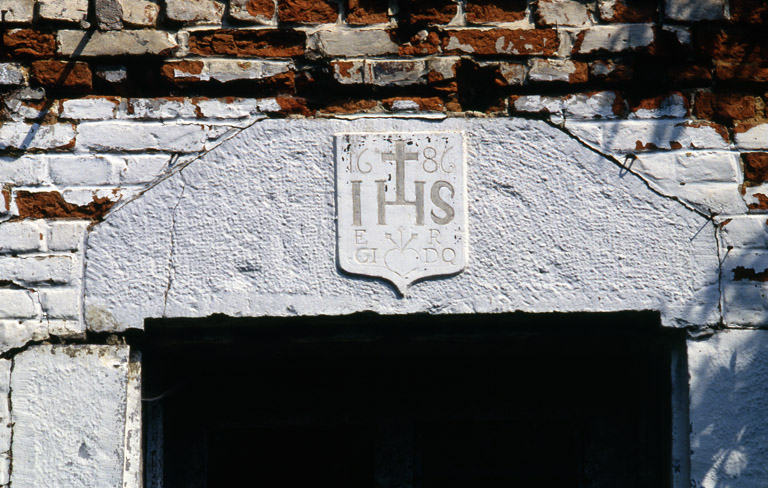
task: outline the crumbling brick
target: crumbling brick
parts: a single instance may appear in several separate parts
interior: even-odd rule
[[[473,23],[504,22],[511,22],[523,20],[526,15],[527,2],[524,0],[468,0],[465,7],[466,17],[467,21]]]
[[[522,29],[518,30],[502,29],[483,30],[467,29],[446,31],[443,35],[442,48],[445,53],[452,54],[466,54],[489,55],[509,54],[518,55],[539,55],[550,56],[555,54],[559,46],[559,39],[555,30],[538,30]]]
[[[338,15],[338,3],[333,0],[278,0],[277,6],[278,10],[278,18],[280,22],[313,23],[331,23],[336,22]]]
[[[299,31],[284,29],[246,30],[223,29],[212,31],[194,31],[190,33],[189,44],[190,52],[197,55],[208,56],[263,57],[292,57],[304,55],[306,34]]]
[[[753,153],[744,153],[742,154],[744,162],[744,179],[751,182],[768,182],[768,153],[764,152],[757,152]]]
[[[355,25],[361,25],[389,22],[387,2],[382,0],[349,0],[347,7],[347,23]]]
[[[30,57],[37,58],[50,57],[55,54],[56,46],[56,41],[53,33],[32,29],[17,29],[3,32],[2,37],[2,45],[4,48],[6,57]],[[0,56],[4,55],[0,50]]]
[[[717,119],[724,119],[737,120],[753,118],[756,114],[756,100],[754,96],[735,93],[723,93],[701,92],[696,95],[694,112],[697,117],[708,120]]]
[[[88,91],[92,89],[92,73],[88,64],[83,62],[46,60],[44,61],[36,61],[32,63],[31,76],[36,83],[45,87],[84,90]]]

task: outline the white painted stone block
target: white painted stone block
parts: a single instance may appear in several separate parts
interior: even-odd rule
[[[649,46],[654,40],[654,26],[650,24],[624,24],[622,25],[615,25],[595,26],[580,32],[581,42],[576,44],[575,48],[577,53],[581,54],[594,52],[602,50],[613,52],[632,50]]]
[[[758,125],[744,132],[737,132],[735,135],[735,141],[738,147],[742,149],[749,149],[753,150],[768,149],[768,123]]]
[[[67,186],[98,186],[116,184],[118,179],[115,169],[109,159],[103,156],[79,155],[62,154],[64,155],[50,157],[48,163],[50,180],[54,185]]]
[[[148,183],[154,180],[161,174],[170,168],[171,156],[163,154],[155,154],[157,155],[114,156],[110,156],[116,168],[118,168],[119,180],[121,184],[135,185]]]
[[[193,80],[205,81],[214,80],[221,82],[226,82],[238,80],[261,80],[292,71],[294,64],[289,61],[276,61],[252,59],[201,59],[202,67],[192,72],[174,68],[174,78],[188,81]]]
[[[36,186],[41,184],[47,175],[46,161],[39,157],[34,155],[25,155],[20,157],[0,157],[0,183],[9,183],[15,186]]]
[[[38,316],[39,312],[36,307],[36,298],[33,297],[33,293],[25,289],[0,289],[0,319],[19,318],[25,318]]]
[[[82,249],[82,245],[85,237],[85,233],[90,221],[52,221],[49,225],[47,244],[50,251],[76,251]]]
[[[220,0],[166,0],[166,13],[169,19],[182,22],[207,23],[217,23],[221,22],[225,6],[224,2]]]
[[[731,218],[719,225],[721,251],[724,255],[728,248],[747,249],[768,249],[768,222],[765,215],[744,215]]]
[[[55,284],[66,284],[76,281],[79,259],[74,256],[61,256],[57,255],[47,256],[32,256],[22,255],[16,256],[0,255],[0,275],[4,279],[24,285],[29,285],[47,282]]]
[[[0,223],[0,252],[26,252],[39,250],[44,240],[44,228],[39,222],[31,221],[23,221],[19,222],[6,222]]]
[[[126,411],[129,370],[129,348],[125,346],[49,346],[32,346],[16,356],[11,379],[14,429],[12,446],[13,460],[12,485],[19,488],[60,487],[102,487],[122,488],[124,479]]]
[[[80,316],[81,289],[77,288],[72,288],[56,287],[54,288],[42,288],[38,289],[39,296],[42,309],[46,317],[52,319],[61,319],[78,320]]]
[[[128,113],[122,116],[126,118],[152,119],[197,118],[196,107],[189,99],[178,100],[178,99],[155,98],[137,98],[128,100]]]
[[[0,485],[6,486],[9,482],[10,472],[10,455],[12,432],[12,421],[10,411],[10,376],[12,361],[7,359],[0,359]]]
[[[127,25],[142,27],[151,27],[156,25],[157,19],[160,12],[160,7],[157,0],[117,0],[121,6],[123,14],[123,20]]]
[[[307,42],[308,55],[316,57],[352,57],[381,56],[399,53],[399,47],[391,38],[388,31],[381,29],[347,29],[339,27],[319,30],[309,35]]]
[[[569,0],[538,0],[537,4],[537,14],[546,25],[559,26],[568,26],[581,27],[593,24],[591,13],[588,4],[579,1]]]
[[[667,0],[665,3],[665,13],[667,17],[674,20],[685,21],[717,20],[726,18],[727,6],[725,0]]]
[[[728,149],[729,145],[718,131],[712,126],[701,124],[692,124],[686,121],[664,120],[651,121],[629,120],[627,121],[566,121],[566,128],[576,136],[588,143],[603,150],[620,154],[650,149]]]
[[[530,63],[530,69],[528,73],[529,80],[542,82],[555,81],[570,82],[572,76],[576,71],[576,64],[572,61],[568,60],[544,59],[533,59]]]
[[[685,100],[681,94],[675,93],[662,100],[658,107],[652,109],[642,108],[634,111],[629,114],[629,119],[646,119],[669,118],[682,118],[687,116],[688,112],[688,108],[686,107]]]
[[[3,4],[2,10],[6,10],[5,17],[5,21],[10,22],[16,22],[31,23],[33,19],[35,0],[5,0]]]
[[[768,330],[723,330],[706,339],[688,342],[688,360],[690,379],[690,400],[692,485],[708,488],[723,487],[742,488],[763,486],[768,478],[768,454],[765,449],[765,442],[768,437],[768,427],[763,414],[768,408],[768,385],[765,380],[768,375]]]
[[[79,22],[87,18],[88,10],[88,0],[37,0],[40,18],[50,20],[61,20],[75,22]]]
[[[60,117],[65,119],[86,120],[101,120],[114,118],[116,110],[119,104],[118,100],[111,98],[95,97],[88,98],[65,100],[61,103]]]
[[[220,99],[208,99],[200,100],[196,102],[200,114],[203,118],[220,119],[234,119],[243,118],[268,112],[278,112],[282,109],[274,98],[268,98],[264,99],[236,99],[232,100]]]
[[[44,320],[31,318],[27,320],[12,319],[6,320],[0,320],[0,352],[4,353],[12,349],[22,347],[26,345],[31,341],[40,341],[48,338],[48,323]]]
[[[201,124],[169,123],[168,124],[151,122],[139,123],[134,122],[102,121],[98,122],[83,122],[78,127],[76,150],[91,151],[136,151],[159,150],[186,153],[204,150],[211,140],[223,135],[229,130],[225,127],[207,126]]]
[[[59,54],[66,56],[77,56],[81,57],[159,54],[171,54],[178,46],[175,36],[169,32],[154,30],[129,30],[101,32],[97,31],[86,32],[79,30],[60,30],[57,34]],[[84,39],[85,35],[90,37]]]
[[[22,85],[26,84],[28,75],[27,70],[24,66],[18,63],[0,63],[0,86],[7,86]]]
[[[57,123],[49,125],[31,124],[19,122],[11,122],[0,125],[0,149],[52,149],[69,147],[73,143],[75,136],[75,130],[71,124],[63,123]]]

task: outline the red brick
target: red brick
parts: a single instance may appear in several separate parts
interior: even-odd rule
[[[635,23],[640,23],[651,22],[656,15],[658,2],[645,0],[600,0],[599,11],[601,20],[608,22]]]
[[[400,19],[407,24],[447,24],[457,15],[457,4],[451,0],[399,0],[400,14]]]
[[[280,22],[317,23],[332,23],[336,22],[338,15],[338,3],[333,0],[278,0],[278,18]]]
[[[526,15],[526,6],[527,2],[524,0],[467,0],[465,8],[466,16],[466,20],[473,23],[494,22],[512,22],[524,19]]]
[[[347,23],[357,25],[380,23],[389,22],[388,9],[388,2],[385,0],[348,0],[347,17]]]
[[[744,160],[744,170],[745,180],[753,182],[764,182],[768,181],[768,153],[764,152],[758,153],[745,153],[742,155]]]
[[[303,55],[306,37],[305,33],[289,29],[251,30],[240,30],[224,29],[213,31],[191,31],[189,41],[191,54],[207,56],[216,56],[220,55],[242,57],[291,57]]]
[[[768,63],[745,63],[721,61],[715,62],[715,75],[717,79],[725,81],[760,82],[768,82]]]
[[[84,62],[67,62],[50,60],[33,62],[31,72],[33,80],[40,85],[51,88],[64,88],[82,90],[92,90],[92,73],[88,64]]]
[[[763,24],[768,24],[768,3],[764,0],[730,0],[731,19],[736,22],[754,23]]]
[[[539,30],[527,29],[514,30],[506,29],[478,30],[471,29],[443,32],[443,49],[446,54],[461,54],[472,53],[480,55],[495,55],[502,54],[525,55],[539,55],[550,56],[555,54],[560,44],[556,30],[550,29]],[[470,46],[470,50],[462,46]]]
[[[756,114],[756,100],[754,96],[730,93],[725,94],[721,93],[701,92],[696,95],[694,112],[697,117],[710,120],[717,118],[736,120],[753,118]]]
[[[710,81],[713,76],[710,68],[705,66],[697,65],[676,64],[669,67],[667,71],[667,76],[670,81],[685,83],[698,82],[703,82]]]
[[[55,54],[56,46],[55,38],[53,34],[32,29],[20,29],[4,32],[2,35],[2,45],[6,54],[10,57],[50,57]]]
[[[319,112],[336,114],[341,113],[357,113],[369,111],[377,106],[378,102],[374,100],[346,100],[344,101],[338,101],[329,103],[322,108],[318,110]]]
[[[184,73],[193,75],[201,73],[204,66],[203,62],[194,60],[181,60],[164,64],[161,68],[161,73],[164,78],[171,82],[194,82],[199,81],[198,78],[192,77],[177,76],[176,72]]]
[[[600,60],[590,64],[589,69],[589,74],[592,79],[601,81],[612,82],[628,81],[632,79],[634,74],[633,67],[627,63],[618,63],[608,60],[604,61]]]
[[[693,43],[699,55],[716,60],[744,64],[762,63],[768,65],[768,37],[762,29],[744,28],[743,26],[721,29],[706,25],[694,28]]]
[[[441,111],[445,108],[442,100],[438,97],[393,97],[382,100],[386,108],[391,110],[395,101],[406,100],[415,102],[419,107],[420,110],[425,111]]]
[[[263,17],[267,19],[271,19],[274,14],[274,8],[275,8],[273,0],[248,0],[245,6],[246,11],[253,17]]]
[[[418,33],[411,38],[408,42],[399,46],[399,55],[404,56],[415,56],[435,54],[439,52],[440,46],[440,39],[437,33],[433,31],[424,36],[423,33]],[[393,38],[393,42],[397,42],[397,38]]]
[[[19,219],[76,219],[99,220],[111,209],[115,202],[105,197],[94,197],[92,202],[85,205],[78,205],[66,202],[59,192],[55,191],[41,192],[17,191],[15,195],[15,200],[19,213]]]

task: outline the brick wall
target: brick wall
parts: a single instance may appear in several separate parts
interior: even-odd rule
[[[719,242],[722,325],[739,327],[768,325],[768,251],[768,37],[764,34],[768,5],[764,0],[527,0],[229,0],[4,0],[0,6],[0,352],[9,357],[29,343],[53,338],[81,340],[87,334],[82,312],[83,242],[89,227],[160,179],[262,118],[335,117],[364,114],[430,117],[519,117],[545,120],[641,178],[654,190],[711,219]]]

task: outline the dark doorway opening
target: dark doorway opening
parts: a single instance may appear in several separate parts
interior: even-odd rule
[[[384,316],[361,314],[343,317],[240,319],[217,317],[195,320],[147,320],[143,356],[147,488],[214,488],[234,486],[423,488],[536,486],[571,487],[659,487],[671,485],[671,353],[685,348],[683,332],[660,328],[658,313],[614,313],[610,314],[519,314],[448,316]]]

